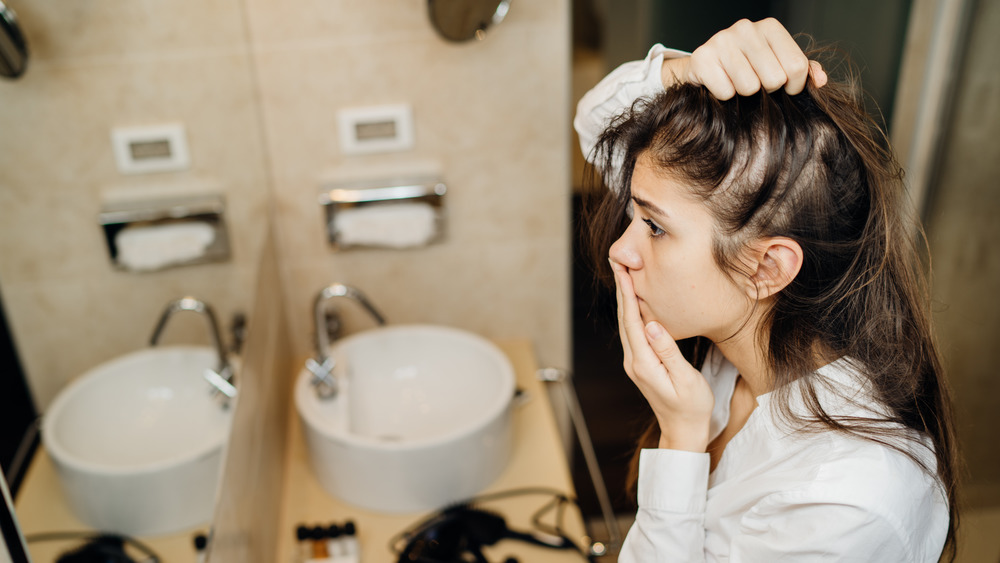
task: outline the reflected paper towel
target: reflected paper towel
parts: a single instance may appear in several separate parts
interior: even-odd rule
[[[116,234],[117,261],[127,269],[141,271],[155,270],[168,266],[191,261],[204,255],[207,249],[215,239],[215,230],[211,225],[198,221],[144,226],[130,226],[123,229]]]
[[[431,205],[424,203],[389,203],[337,210],[330,228],[336,242],[343,246],[369,246],[399,248],[405,248],[425,245],[435,237],[437,230],[435,209]]]

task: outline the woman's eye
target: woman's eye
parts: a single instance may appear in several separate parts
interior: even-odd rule
[[[650,230],[650,235],[653,237],[658,237],[666,233],[665,231],[655,224],[652,220],[648,219],[643,219],[643,222],[647,225]]]

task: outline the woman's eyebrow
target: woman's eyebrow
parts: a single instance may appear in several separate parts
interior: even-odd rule
[[[640,198],[633,195],[631,199],[639,206],[657,215],[667,218],[669,217],[669,214],[654,204],[646,200]]]

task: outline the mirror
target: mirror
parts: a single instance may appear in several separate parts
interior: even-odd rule
[[[0,0],[0,75],[10,78],[16,78],[22,75],[26,69],[28,54],[26,42],[17,21],[16,14]]]
[[[0,472],[0,512],[0,563],[28,562],[27,549],[14,512],[13,502],[2,472]]]
[[[429,16],[433,26],[443,38],[456,42],[462,42],[474,39],[481,40],[485,38],[486,30],[491,26],[501,23],[509,10],[510,0],[428,0],[428,7]]]

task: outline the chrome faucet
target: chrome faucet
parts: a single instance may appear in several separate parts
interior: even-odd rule
[[[306,368],[313,374],[312,383],[320,399],[329,399],[335,397],[340,387],[333,375],[335,360],[328,354],[330,339],[327,330],[327,318],[325,304],[331,299],[339,297],[347,298],[360,304],[374,319],[381,326],[386,324],[385,318],[373,305],[362,292],[355,288],[339,283],[334,283],[321,290],[314,299],[316,357],[306,359]]]
[[[204,377],[213,388],[215,392],[225,395],[224,406],[228,406],[228,401],[236,397],[237,391],[233,384],[234,374],[228,359],[213,309],[207,304],[193,297],[187,296],[169,303],[163,312],[155,328],[150,341],[150,346],[156,346],[169,318],[174,314],[181,311],[192,311],[201,314],[207,318],[211,334],[218,356],[218,365],[215,370],[205,369]]]

